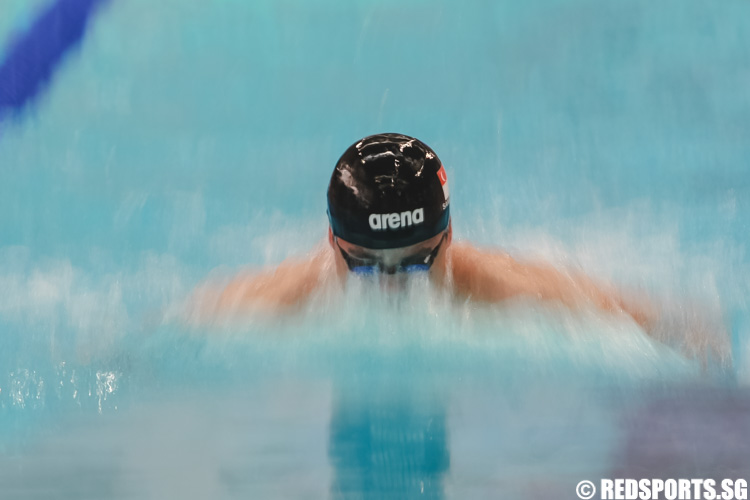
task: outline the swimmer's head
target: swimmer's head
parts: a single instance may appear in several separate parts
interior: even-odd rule
[[[430,240],[447,229],[450,221],[448,184],[444,168],[435,152],[419,140],[401,134],[387,133],[367,137],[350,146],[340,158],[332,175],[328,190],[328,213],[333,236],[354,245],[373,250],[391,249],[408,247]]]

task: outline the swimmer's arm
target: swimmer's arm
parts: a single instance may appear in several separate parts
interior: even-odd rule
[[[675,347],[688,357],[699,359],[704,369],[711,362],[718,362],[720,366],[731,366],[731,346],[726,326],[720,316],[707,310],[699,304],[678,304],[670,309],[663,304],[658,306],[642,294],[621,292],[608,285],[597,283],[581,273],[563,273],[543,263],[521,263],[506,254],[478,250],[470,246],[454,244],[451,248],[452,254],[454,287],[462,295],[488,302],[497,302],[514,297],[526,297],[555,301],[573,309],[594,306],[603,311],[616,315],[624,314],[630,317],[651,337],[667,345]]]
[[[224,288],[217,288],[211,285],[203,286],[197,294],[201,316],[206,317],[225,316],[230,314],[254,311],[281,312],[292,309],[306,301],[313,292],[323,284],[325,261],[323,253],[319,253],[308,259],[288,259],[272,270],[245,273],[234,277]]]
[[[320,269],[312,259],[311,261],[285,261],[274,270],[253,274],[248,274],[239,276],[229,283],[219,297],[218,305],[220,309],[229,309],[239,306],[249,306],[258,303],[273,306],[287,307],[296,305],[302,302],[312,293],[319,281]]]
[[[547,301],[555,301],[573,309],[585,307],[592,305],[604,311],[615,314],[627,314],[647,331],[658,321],[658,313],[646,300],[635,297],[626,299],[614,288],[596,283],[585,275],[578,273],[564,273],[545,263],[522,263],[504,253],[479,250],[467,244],[455,244],[451,249],[454,286],[459,294],[484,302],[497,302],[516,297],[527,297]]]

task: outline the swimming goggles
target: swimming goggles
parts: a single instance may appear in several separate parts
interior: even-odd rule
[[[429,270],[433,263],[441,247],[447,236],[445,232],[437,245],[433,248],[428,248],[421,250],[402,259],[395,264],[388,264],[376,257],[352,255],[344,250],[339,243],[336,237],[335,242],[350,271],[360,275],[369,275],[381,273],[386,274],[424,272]]]

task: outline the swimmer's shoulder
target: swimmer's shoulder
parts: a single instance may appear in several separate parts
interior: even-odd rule
[[[479,300],[490,301],[498,301],[509,297],[512,293],[508,281],[508,277],[518,272],[520,264],[509,254],[499,249],[483,249],[467,242],[454,242],[449,249],[449,259],[454,288],[459,294]]]
[[[332,264],[331,252],[323,248],[318,248],[306,256],[288,258],[275,267],[268,269],[242,271],[220,286],[215,285],[203,286],[201,298],[208,315],[224,315],[246,311],[263,310],[285,310],[301,304],[315,291],[327,285],[330,281],[329,275]]]
[[[498,266],[515,267],[520,266],[519,262],[506,252],[500,249],[490,249],[480,248],[470,243],[464,242],[454,242],[449,248],[449,254],[454,267],[458,266],[459,269],[470,268],[481,268],[489,266],[494,267]]]

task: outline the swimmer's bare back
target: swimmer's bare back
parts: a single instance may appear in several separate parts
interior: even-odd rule
[[[430,273],[437,286],[449,286],[457,296],[486,303],[498,303],[511,298],[524,297],[544,301],[555,301],[571,308],[594,306],[611,313],[626,313],[643,327],[656,318],[656,312],[645,303],[636,305],[633,301],[626,303],[614,288],[597,284],[582,274],[564,273],[545,263],[522,263],[504,252],[481,250],[467,243],[453,243],[447,250],[446,262],[437,264]],[[310,257],[303,259],[288,259],[272,270],[244,273],[237,276],[220,290],[205,285],[201,290],[204,304],[200,306],[206,313],[220,315],[257,310],[285,313],[298,306],[322,288],[344,283],[341,274],[347,272],[336,266],[334,251],[327,247],[318,250]]]

